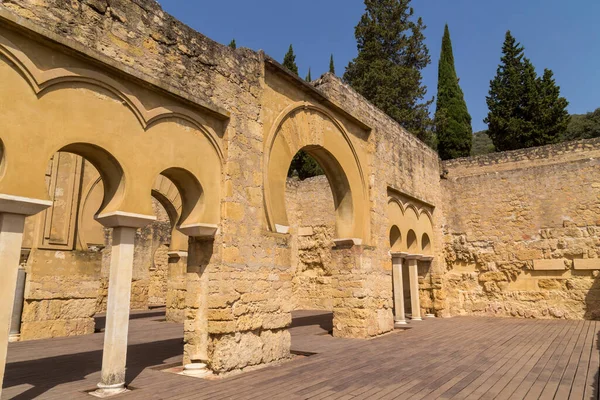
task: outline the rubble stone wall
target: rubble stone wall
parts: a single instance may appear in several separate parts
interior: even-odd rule
[[[335,233],[335,214],[333,197],[330,186],[325,175],[321,175],[301,181],[295,177],[287,180],[286,202],[290,219],[292,252],[293,290],[294,310],[333,310],[333,296],[332,255],[334,245],[333,241]]]
[[[600,317],[600,154],[600,139],[587,140],[444,162],[446,177],[442,182],[447,210],[445,228],[445,258],[448,270],[444,277],[445,311],[447,315],[489,315],[542,318],[596,319]]]

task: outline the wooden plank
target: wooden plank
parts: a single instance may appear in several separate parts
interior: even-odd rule
[[[574,345],[569,347],[569,352],[561,359],[547,383],[539,398],[542,399],[554,399],[558,394],[558,389],[560,388],[561,384],[569,386],[569,388],[564,398],[568,397],[570,387],[571,386],[576,366],[576,364],[579,360],[587,332],[587,328],[589,325],[589,321],[584,321],[580,329]]]
[[[511,399],[523,399],[531,388],[536,382],[552,358],[555,353],[560,353],[566,345],[572,333],[576,331],[577,325],[571,321],[564,323],[567,325],[567,329],[560,334],[555,340],[550,347],[544,354],[535,364],[525,377],[509,397]],[[543,383],[541,387],[543,388]]]
[[[595,322],[593,321],[589,323],[587,334],[580,357],[575,368],[572,379],[568,387],[564,386],[562,380],[556,395],[558,399],[560,396],[568,396],[569,399],[583,399],[588,370],[593,346],[593,342],[596,338]]]
[[[526,395],[524,399],[539,399],[548,384],[549,381],[554,374],[560,374],[557,376],[562,376],[563,369],[562,362],[565,356],[569,357],[577,339],[578,339],[583,321],[577,321],[575,329],[568,338],[567,342],[560,352],[555,352],[547,364],[543,371],[538,377]]]
[[[514,392],[520,387],[538,363],[545,359],[546,355],[552,353],[551,349],[557,344],[568,330],[571,324],[567,323],[562,324],[554,323],[555,328],[552,335],[545,340],[545,344],[540,346],[537,352],[528,360],[526,364],[521,367],[518,372],[512,376],[508,382],[503,378],[505,385],[503,389],[496,395],[495,400],[504,400],[509,399]]]
[[[594,321],[595,328],[594,329],[595,334],[590,354],[590,361],[588,366],[588,370],[583,398],[584,399],[596,399],[600,398],[600,332],[600,322]]]

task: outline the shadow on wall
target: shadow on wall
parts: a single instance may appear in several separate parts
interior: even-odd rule
[[[292,323],[290,328],[302,327],[311,326],[319,326],[323,330],[330,334],[332,333],[333,329],[333,312],[323,312],[319,310],[312,311],[310,310],[303,310],[299,311],[292,311]]]
[[[584,319],[589,320],[600,320],[600,274],[593,277],[593,282],[591,286],[587,292],[585,298],[585,310]],[[594,271],[595,276],[598,271]],[[576,290],[579,288],[572,288]]]
[[[91,380],[90,389],[94,388],[95,382],[99,381],[102,359],[102,350],[91,351],[12,363],[7,364],[4,380],[4,388],[24,385],[33,386],[19,395],[15,396],[12,400],[26,400],[36,398],[59,385],[77,381],[87,378]],[[128,346],[127,353],[127,359],[126,382],[132,382],[145,368],[161,364],[166,360],[182,354],[182,344],[180,338]]]

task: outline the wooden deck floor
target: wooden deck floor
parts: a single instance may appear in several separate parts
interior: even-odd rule
[[[325,334],[331,327],[330,316],[306,312],[295,312],[292,330],[292,350],[317,353],[309,357],[299,357],[292,361],[216,381],[197,379],[164,372],[149,367],[181,361],[182,348],[182,325],[166,323],[160,312],[134,313],[130,326],[127,380],[133,391],[115,397],[122,400],[139,399],[430,399],[438,398],[503,399],[598,399],[600,322],[475,318],[432,319],[411,324],[412,329],[367,341],[337,339]],[[94,388],[99,379],[103,334],[99,333],[88,336],[35,341],[10,344],[3,394],[4,399],[94,399],[84,392]]]

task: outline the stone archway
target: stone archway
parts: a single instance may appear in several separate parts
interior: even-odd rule
[[[264,195],[266,218],[269,229],[274,232],[288,233],[289,223],[285,206],[285,189],[287,173],[292,158],[300,150],[304,150],[321,165],[329,181],[334,198],[336,213],[336,235],[337,239],[350,238],[368,242],[369,233],[367,196],[362,167],[351,139],[342,127],[328,111],[314,105],[303,103],[290,106],[282,112],[265,143],[265,154],[264,163],[266,170],[264,181]]]

